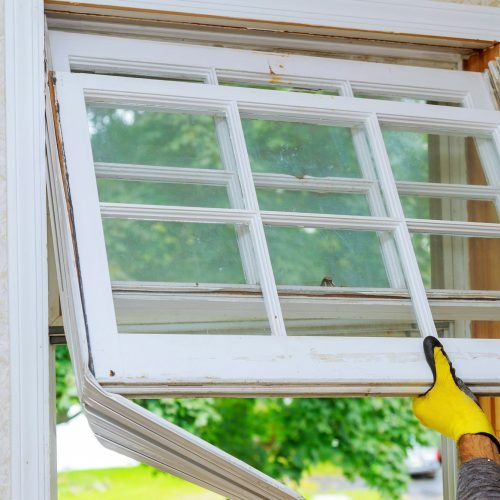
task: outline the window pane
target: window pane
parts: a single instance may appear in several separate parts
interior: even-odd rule
[[[324,177],[361,177],[361,171],[356,158],[351,129],[342,127],[253,119],[243,119],[243,127],[252,170],[256,172],[267,172],[287,174],[299,177],[307,176]]]
[[[119,333],[191,334],[204,335],[266,335],[271,334],[262,296],[257,286],[255,292],[238,293],[236,289],[224,297],[211,292],[208,297],[198,290],[198,294],[178,291],[162,295],[157,293],[153,295],[141,294],[132,296],[126,293],[114,293],[114,301]]]
[[[445,289],[500,290],[499,258],[500,254],[500,238],[472,238],[460,236],[449,236],[414,233],[411,238],[424,283],[426,288]]]
[[[235,227],[230,225],[110,219],[104,219],[103,223],[109,267],[112,280],[189,283],[246,283],[239,254]]]
[[[351,287],[372,287],[381,288],[390,287],[382,255],[380,238],[377,232],[322,229],[302,227],[275,227],[267,226],[265,229],[275,278],[278,285],[322,286]]]
[[[400,197],[405,216],[409,218],[462,221],[488,222],[495,223],[499,222],[494,203],[490,201],[469,200],[454,198],[433,198],[418,196],[410,196],[402,195]]]
[[[314,87],[306,87],[292,84],[282,83],[279,76],[279,81],[275,83],[272,82],[268,83],[257,83],[241,81],[237,81],[221,80],[219,77],[219,84],[227,86],[242,87],[269,90],[274,90],[290,92],[297,92],[324,95],[339,95],[339,91],[336,89],[325,89]]]
[[[465,321],[442,321],[437,323],[443,326],[442,328],[438,328],[438,336],[442,338],[492,338],[490,339],[500,338],[500,321],[479,321],[475,320],[471,321]]]
[[[100,202],[141,204],[150,205],[163,205],[226,208],[230,207],[226,187],[186,184],[117,180],[111,179],[97,179]]]
[[[492,141],[488,139],[479,139],[450,136],[442,134],[429,134],[424,131],[419,132],[384,128],[383,133],[385,143],[396,181],[409,181],[482,185],[487,185],[484,169],[484,161],[494,162],[497,166],[498,158]]]
[[[286,314],[290,311],[284,311],[287,335],[292,336],[337,336],[354,337],[420,337],[420,332],[416,323],[417,322],[384,320],[377,319],[363,320],[355,319],[347,320],[335,318],[315,319],[297,317],[296,313]]]
[[[373,92],[363,91],[362,92],[354,91],[354,96],[360,98],[366,98],[373,99],[394,101],[411,103],[420,104],[425,104],[446,106],[457,107],[461,107],[464,105],[462,103],[443,100],[428,100],[408,95],[408,96],[383,95],[377,92]]]
[[[279,189],[266,189],[258,188],[257,193],[259,204],[261,210],[314,213],[357,215],[370,215],[370,212],[366,196],[361,194],[325,193]]]
[[[144,110],[122,107],[103,107],[95,105],[87,105],[88,119],[94,162],[106,162],[163,166],[206,168],[221,169],[222,164],[217,141],[214,117],[205,115]]]

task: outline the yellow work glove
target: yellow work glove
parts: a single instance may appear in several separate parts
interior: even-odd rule
[[[413,410],[418,419],[425,425],[458,442],[461,436],[465,434],[481,434],[488,435],[496,444],[500,452],[500,444],[496,438],[492,426],[480,407],[474,395],[461,379],[455,376],[455,371],[443,349],[442,345],[437,338],[428,335],[423,342],[425,356],[434,376],[434,382],[431,388],[425,393],[413,399]]]

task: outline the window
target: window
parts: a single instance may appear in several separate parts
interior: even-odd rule
[[[373,363],[373,353],[386,358],[388,345],[408,355],[418,349],[419,341],[404,338],[436,333],[434,320],[439,320],[443,334],[457,336],[453,321],[459,308],[464,320],[495,319],[496,295],[475,287],[464,274],[470,246],[499,237],[497,218],[473,219],[475,207],[488,205],[492,214],[498,195],[497,112],[479,108],[490,107],[480,76],[443,70],[393,67],[390,83],[383,65],[223,49],[120,40],[110,47],[128,55],[119,62],[94,51],[100,38],[54,33],[56,69],[56,85],[77,240],[79,255],[94,363],[98,380],[114,390],[133,394],[259,392],[261,382],[277,393],[312,392],[346,386],[349,392],[365,391],[363,380],[377,383],[394,377],[394,363]],[[428,379],[419,360],[393,384],[412,386]],[[469,180],[465,152],[475,156],[477,180]],[[366,348],[366,359],[353,365],[352,355]],[[153,59],[139,64],[132,57],[140,51]],[[347,355],[345,363],[331,363],[339,350]],[[358,91],[377,99],[351,97]],[[410,70],[413,87],[404,84]],[[157,381],[152,389],[143,377]],[[443,106],[443,101],[453,101],[456,106]],[[477,360],[485,374],[489,367]],[[431,74],[434,88],[426,86]]]
[[[125,39],[52,32],[55,89],[52,105],[58,109],[62,178],[52,171],[52,217],[59,220],[59,253],[63,268],[63,300],[81,303],[81,316],[66,327],[81,336],[81,364],[92,363],[91,410],[101,437],[109,443],[114,435],[97,409],[103,389],[125,396],[246,395],[412,394],[424,390],[431,377],[421,353],[421,335],[453,337],[445,345],[466,382],[478,393],[497,392],[498,341],[468,339],[480,321],[498,328],[500,294],[486,283],[478,254],[498,242],[500,114],[494,110],[482,77],[476,74],[210,47]],[[148,442],[138,429],[146,415],[134,413],[131,405],[118,397],[114,402],[129,416],[136,440],[127,451],[135,457]],[[183,446],[202,455],[196,467],[208,460],[231,462],[228,457],[182,433]],[[209,473],[211,488],[228,493],[228,478],[240,474],[243,467],[234,460],[226,478],[213,480],[214,470]],[[150,452],[148,460],[172,471],[164,449]],[[265,485],[264,478],[247,469],[240,484]],[[155,421],[169,436],[172,451],[180,431]],[[273,483],[277,498],[285,491]]]

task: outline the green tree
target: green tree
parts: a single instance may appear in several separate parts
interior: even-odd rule
[[[313,466],[326,462],[334,463],[348,479],[363,478],[369,486],[378,489],[384,498],[399,498],[406,490],[409,478],[404,463],[407,450],[417,443],[429,443],[434,437],[418,423],[411,409],[411,401],[407,398],[371,398],[296,398],[257,398],[247,399],[201,398],[136,400],[141,406],[195,434],[275,478],[298,482]],[[67,420],[70,414],[74,415],[75,393],[67,347],[57,346],[57,406],[59,422]]]

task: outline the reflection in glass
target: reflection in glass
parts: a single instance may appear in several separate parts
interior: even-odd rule
[[[199,207],[230,208],[226,187],[189,184],[182,184],[106,179],[101,178],[97,180],[100,201],[111,203],[128,203],[133,204],[156,205],[188,206]]]
[[[412,237],[412,241],[422,277],[426,288],[443,289],[488,290],[500,290],[499,260],[500,256],[500,238],[477,238],[458,236],[449,236],[414,233]]]
[[[478,143],[489,156],[494,158],[496,154],[491,140],[485,139],[475,140],[471,137],[466,138],[439,134],[430,134],[423,132],[384,128],[383,136],[395,178],[399,181],[409,181],[485,185],[486,181],[478,148]]]
[[[197,296],[192,293],[179,293],[166,295],[161,298],[155,297],[154,299],[140,298],[129,299],[123,294],[115,294],[114,299],[119,333],[187,334],[204,335],[270,335],[270,329],[261,292],[257,290],[255,293],[238,296],[235,292],[225,297],[212,295],[209,300],[204,296]]]
[[[273,227],[267,226],[265,230],[276,282],[279,285],[295,285],[312,286],[331,285],[341,287],[390,287],[382,257],[380,241],[377,233],[365,231],[337,230],[302,227]]]
[[[435,105],[455,107],[461,107],[464,105],[462,103],[443,100],[427,100],[416,97],[410,96],[411,95],[405,96],[383,95],[379,93],[374,92],[372,93],[365,91],[362,92],[354,91],[354,97],[363,98],[401,102],[407,103]]]
[[[376,319],[364,320],[329,318],[317,319],[305,318],[297,318],[294,313],[285,309],[284,312],[287,335],[292,336],[324,336],[347,337],[420,337],[420,332],[416,322],[404,321],[378,320]]]
[[[490,222],[495,223],[499,222],[494,203],[490,201],[469,200],[457,198],[434,198],[419,196],[400,195],[404,213],[406,218],[461,221]]]
[[[215,128],[214,117],[205,115],[144,110],[122,107],[103,107],[96,105],[88,105],[87,109],[94,161],[143,165],[203,168],[222,168]]]
[[[279,189],[268,189],[258,188],[257,191],[259,206],[261,210],[294,212],[313,213],[336,214],[353,215],[370,215],[370,212],[366,196],[361,194],[329,193],[325,193]]]
[[[361,172],[357,161],[351,132],[350,128],[290,122],[250,119],[243,119],[243,127],[252,170],[256,172],[269,172],[293,175],[297,177],[307,176],[324,177],[361,177]]]
[[[246,283],[239,254],[235,227],[228,224],[205,224],[112,219],[104,219],[103,223],[111,280],[192,283]]]
[[[255,83],[250,82],[232,81],[221,79],[219,77],[219,83],[220,85],[236,87],[251,88],[267,90],[273,90],[289,92],[296,92],[321,95],[330,95],[332,96],[339,95],[339,91],[335,89],[327,89],[307,87],[302,87],[291,83],[287,84],[283,82]]]

